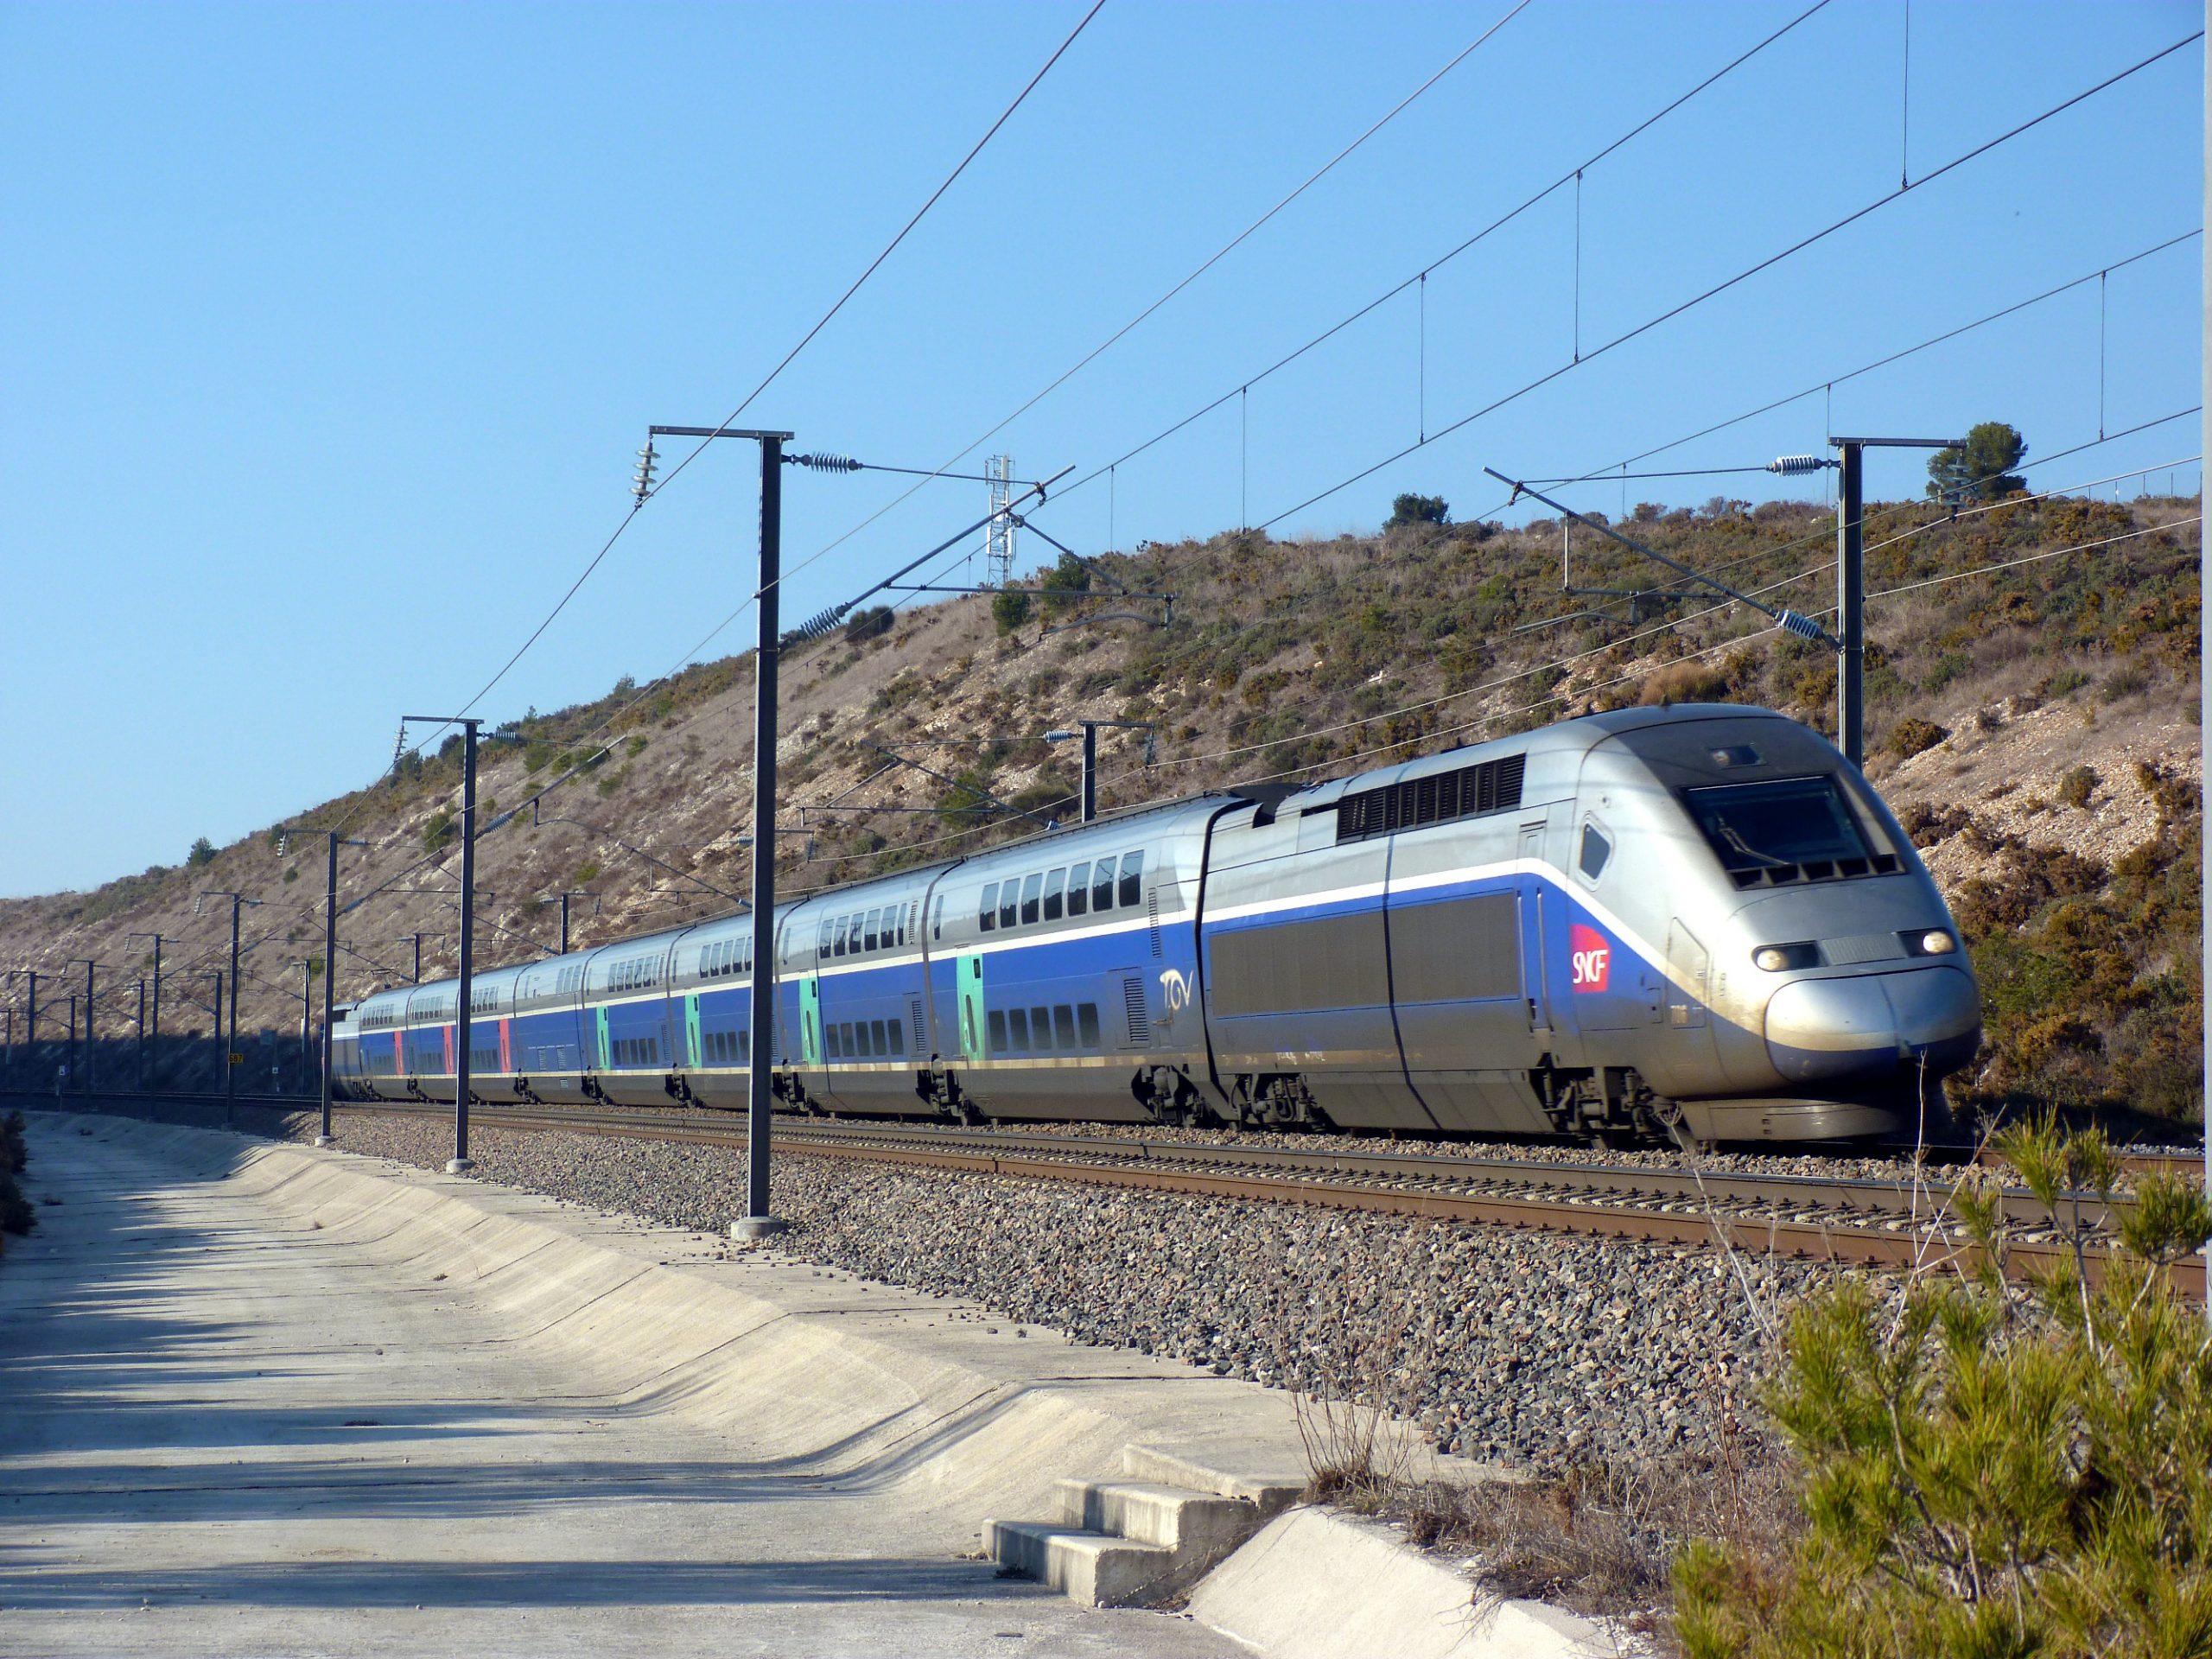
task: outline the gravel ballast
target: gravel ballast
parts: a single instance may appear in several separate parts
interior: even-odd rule
[[[1270,1385],[1357,1392],[1421,1423],[1444,1452],[1545,1471],[1586,1461],[1700,1453],[1737,1420],[1788,1303],[1827,1274],[1802,1262],[1375,1215],[904,1168],[790,1152],[777,1161],[774,1210],[793,1225],[775,1244],[784,1255],[904,1287],[973,1300],[1020,1329],[1175,1357]],[[677,1228],[720,1234],[745,1210],[742,1150],[476,1125],[470,1147],[481,1179]],[[436,1120],[348,1112],[338,1122],[341,1149],[438,1169],[451,1153],[450,1128]],[[295,1118],[276,1132],[312,1138],[313,1122]]]

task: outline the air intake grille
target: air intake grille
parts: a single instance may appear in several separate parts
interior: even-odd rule
[[[1132,1046],[1145,1047],[1150,1046],[1149,1025],[1143,981],[1136,976],[1124,976],[1124,999],[1128,1041]]]
[[[1337,841],[1339,844],[1479,814],[1513,810],[1521,804],[1526,755],[1515,754],[1441,773],[1344,796],[1338,804]]]

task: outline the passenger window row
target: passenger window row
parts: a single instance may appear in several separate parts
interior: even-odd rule
[[[500,989],[496,987],[479,988],[472,987],[471,998],[472,1014],[497,1011],[500,999]]]
[[[562,968],[556,976],[555,989],[556,995],[573,992],[581,986],[584,975],[584,966],[580,963]]]
[[[991,1055],[1092,1052],[1102,1051],[1101,1028],[1097,1005],[1088,1003],[989,1011],[988,1018]]]
[[[610,1063],[616,1067],[652,1065],[659,1063],[659,1041],[654,1035],[641,1038],[613,1039],[609,1043]]]
[[[895,1019],[824,1023],[825,1058],[831,1060],[905,1057],[903,1023]]]
[[[702,1047],[704,1064],[749,1064],[749,1033],[745,1032],[728,1033],[709,1031],[702,1034]]]
[[[489,1076],[500,1071],[498,1047],[477,1048],[471,1046],[471,1069],[474,1075]]]
[[[1117,906],[1132,908],[1141,902],[1142,852],[1126,853],[1117,861],[1112,856],[984,885],[979,900],[978,924],[981,932],[1111,911]]]
[[[751,971],[750,938],[747,937],[711,942],[702,951],[699,971],[701,979],[711,979],[733,976]]]
[[[918,919],[919,899],[900,905],[894,905],[823,920],[818,934],[817,960],[825,960],[905,946]]]
[[[610,972],[607,988],[610,993],[651,988],[658,982],[659,959],[656,955],[631,958],[613,965]]]

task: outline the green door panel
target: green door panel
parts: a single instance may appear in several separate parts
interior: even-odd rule
[[[957,966],[960,1029],[958,1033],[960,1052],[969,1060],[982,1060],[986,1055],[986,1018],[982,957],[971,955],[958,957]]]
[[[611,1056],[607,1010],[603,1006],[594,1009],[595,1027],[597,1070],[603,1071],[611,1070]]]
[[[803,1063],[812,1067],[822,1064],[823,1046],[820,1033],[819,981],[817,976],[809,975],[800,981],[801,1010],[801,1042]]]
[[[686,1063],[689,1067],[697,1069],[703,1065],[699,999],[696,994],[684,998]]]

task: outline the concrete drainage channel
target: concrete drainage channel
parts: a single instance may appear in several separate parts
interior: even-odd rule
[[[39,1115],[58,1156],[81,1135],[192,1181],[218,1185],[388,1282],[464,1300],[493,1329],[562,1379],[562,1391],[661,1419],[758,1466],[785,1468],[896,1512],[916,1554],[983,1546],[991,1559],[1092,1606],[1182,1606],[1200,1624],[1282,1659],[1336,1654],[1568,1656],[1637,1652],[1641,1639],[1618,1627],[1535,1604],[1482,1599],[1473,1582],[1375,1525],[1294,1503],[1303,1481],[1301,1446],[1287,1395],[1164,1359],[1014,1338],[954,1315],[957,1304],[521,1192],[331,1152],[117,1119]]]

